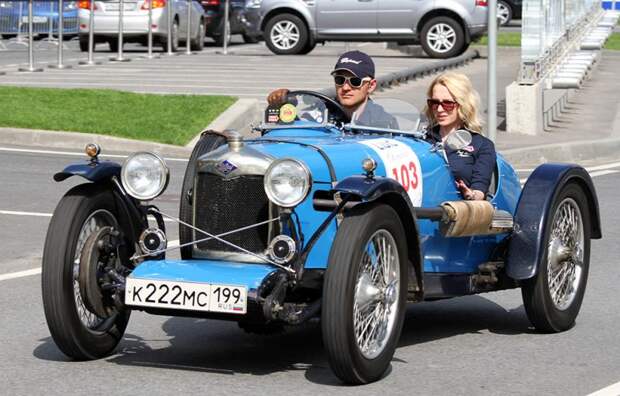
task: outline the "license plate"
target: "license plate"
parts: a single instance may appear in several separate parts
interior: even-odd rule
[[[113,3],[105,5],[106,12],[107,11],[119,11],[120,7],[119,3]],[[133,11],[136,7],[136,3],[124,3],[124,11]]]
[[[32,19],[33,23],[46,23],[48,19],[44,16],[33,16]],[[22,23],[28,23],[28,16],[23,16],[22,19]]]
[[[125,303],[130,306],[137,306],[210,312],[217,312],[235,314],[245,314],[247,310],[247,289],[244,287],[228,285],[201,283],[164,281],[128,277],[126,282]]]

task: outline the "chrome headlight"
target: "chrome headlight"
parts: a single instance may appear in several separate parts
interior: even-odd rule
[[[121,172],[121,181],[128,194],[139,200],[150,200],[155,198],[161,194],[166,188],[169,180],[169,170],[164,160],[156,154],[148,152],[139,152],[128,157],[123,165]]]
[[[294,207],[304,200],[310,189],[312,182],[309,170],[302,162],[293,159],[285,158],[273,162],[266,171],[264,182],[265,191],[269,199],[278,206],[287,207]]]

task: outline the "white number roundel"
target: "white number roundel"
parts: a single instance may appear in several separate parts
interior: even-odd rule
[[[384,138],[378,138],[360,141],[360,143],[374,150],[381,159],[385,167],[387,177],[394,179],[400,183],[408,194],[413,206],[422,206],[423,188],[422,169],[418,158],[414,151],[406,144],[397,140]]]

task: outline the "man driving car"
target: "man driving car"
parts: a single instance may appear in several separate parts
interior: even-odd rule
[[[375,77],[375,66],[373,60],[365,53],[356,50],[344,53],[339,58],[331,74],[334,79],[336,94],[336,100],[355,124],[390,129],[398,129],[397,120],[380,106],[372,101],[369,96],[375,91],[377,84]],[[286,102],[289,89],[282,88],[271,92],[267,98],[269,105],[278,105]]]

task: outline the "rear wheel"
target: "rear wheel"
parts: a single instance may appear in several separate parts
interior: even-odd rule
[[[457,21],[449,17],[443,16],[439,16],[431,19],[425,23],[421,31],[421,44],[425,52],[432,58],[447,58],[456,56],[464,52],[467,47],[463,27]]]
[[[193,215],[192,197],[194,184],[194,180],[196,175],[196,166],[198,158],[206,153],[212,151],[226,143],[226,139],[221,135],[213,133],[205,132],[195,146],[191,154],[185,173],[182,186],[179,219],[188,224],[193,224]],[[179,239],[181,245],[192,241],[194,233],[192,229],[179,223]],[[181,247],[181,256],[184,260],[192,258],[192,246]]]
[[[276,54],[282,55],[301,54],[306,47],[309,39],[309,32],[304,22],[297,16],[290,14],[279,14],[269,20],[266,26],[264,35],[266,44],[271,51]]]
[[[225,21],[227,22],[222,22],[222,25],[220,29],[220,34],[214,37],[215,42],[217,46],[222,47],[224,44],[224,40],[228,46],[231,42],[232,36],[230,28],[231,28],[230,23],[230,21]],[[226,30],[226,25],[229,28]],[[229,33],[226,36],[226,31]]]
[[[171,28],[171,52],[177,52],[179,47],[179,33],[178,31],[179,27],[179,22],[175,19]],[[168,37],[166,33],[161,42],[164,51],[168,51]]]
[[[108,42],[110,52],[118,52],[119,47],[118,44],[118,39],[109,39]]]
[[[248,44],[252,44],[257,43],[260,41],[258,36],[253,36],[243,33],[245,34],[242,34],[243,41]]]
[[[96,359],[109,355],[121,340],[129,318],[130,310],[118,310],[111,301],[112,291],[102,291],[99,287],[98,280],[90,278],[84,266],[92,264],[88,260],[96,250],[100,238],[109,238],[110,234],[119,230],[118,213],[112,194],[99,186],[92,184],[84,184],[71,189],[61,200],[55,210],[47,233],[42,262],[42,289],[43,303],[46,320],[53,339],[62,352],[68,356],[79,360]],[[102,257],[96,253],[94,264],[90,269],[94,273],[105,274],[105,269],[97,266]],[[107,261],[112,257],[113,262],[119,260],[118,252],[112,252]],[[92,298],[97,295],[101,297],[98,301]]]
[[[388,368],[396,347],[402,328],[406,298],[408,269],[406,251],[405,232],[396,212],[390,206],[379,204],[355,210],[342,222],[331,250],[325,278],[321,323],[323,338],[331,368],[342,381],[353,384],[363,384],[379,380]]]
[[[523,284],[522,293],[525,309],[529,319],[537,330],[544,332],[561,332],[572,327],[579,312],[587,283],[590,249],[590,219],[587,199],[582,189],[577,184],[569,184],[563,187],[552,206],[550,221],[544,237],[545,250],[536,275]]]
[[[81,52],[87,52],[89,49],[88,45],[89,43],[88,36],[82,37],[84,36],[80,36],[79,39],[79,47]],[[94,42],[93,44],[93,50],[94,48]]]
[[[511,21],[513,16],[513,12],[510,4],[502,0],[497,1],[497,15],[498,21],[501,26],[507,25]]]

